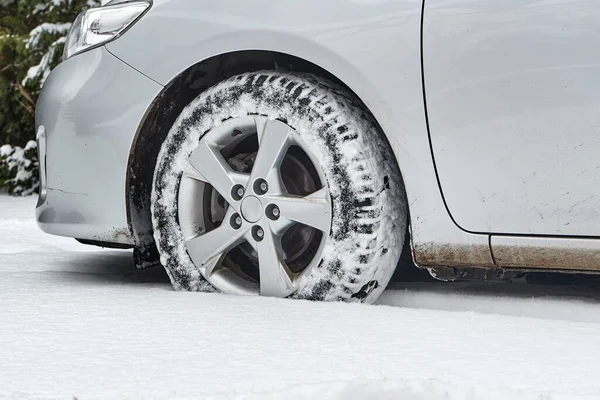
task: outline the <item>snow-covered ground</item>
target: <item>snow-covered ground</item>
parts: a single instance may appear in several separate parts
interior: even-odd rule
[[[405,399],[409,400],[466,399],[600,399],[600,287],[597,280],[570,286],[458,284],[425,283],[395,284],[383,296],[379,305],[335,304],[172,291],[162,269],[134,270],[130,252],[98,249],[78,244],[71,239],[48,236],[37,230],[33,217],[34,198],[10,198],[0,194],[0,398],[33,399],[205,398],[214,399]]]

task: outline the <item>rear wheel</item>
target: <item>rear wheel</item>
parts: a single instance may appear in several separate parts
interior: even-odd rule
[[[316,77],[275,72],[260,72],[236,76],[206,91],[186,107],[167,136],[160,152],[154,176],[152,210],[155,237],[162,262],[176,288],[190,290],[217,290],[234,294],[254,294],[322,300],[342,300],[373,301],[386,286],[399,259],[407,224],[407,208],[400,174],[390,148],[368,114],[353,103],[351,95]]]

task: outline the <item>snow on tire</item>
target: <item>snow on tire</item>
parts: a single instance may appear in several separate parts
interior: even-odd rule
[[[205,134],[231,119],[252,115],[265,116],[270,120],[281,120],[296,130],[306,145],[316,157],[325,176],[332,203],[332,220],[331,229],[317,266],[298,278],[297,290],[288,297],[313,300],[373,302],[382,292],[391,278],[400,256],[407,228],[408,209],[401,175],[391,149],[368,112],[359,106],[353,95],[321,78],[311,75],[266,71],[235,76],[212,87],[201,94],[184,109],[165,139],[156,164],[152,192],[152,215],[155,239],[162,263],[176,289],[196,291],[216,291],[214,287],[207,282],[188,254],[178,216],[177,196],[182,175],[187,165],[188,158],[198,146]]]

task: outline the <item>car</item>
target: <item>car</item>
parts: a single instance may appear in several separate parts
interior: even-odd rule
[[[443,281],[467,277],[500,279],[527,271],[600,272],[600,112],[599,4],[581,1],[553,2],[502,0],[474,1],[441,0],[411,1],[295,1],[113,0],[101,7],[88,9],[77,17],[66,40],[63,60],[46,80],[35,110],[41,186],[35,217],[43,231],[106,247],[133,248],[137,267],[163,264],[175,289],[332,301],[373,302],[382,293],[397,267],[403,248],[410,250],[415,265]]]

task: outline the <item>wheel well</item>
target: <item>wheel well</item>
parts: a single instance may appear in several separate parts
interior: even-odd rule
[[[218,55],[198,63],[188,68],[167,84],[148,109],[134,139],[129,158],[126,178],[127,196],[127,210],[128,222],[136,244],[136,265],[140,266],[158,263],[158,254],[154,241],[150,206],[153,174],[156,162],[161,146],[171,127],[181,112],[191,101],[208,88],[232,76],[243,73],[264,70],[278,70],[309,73],[325,78],[346,88],[349,92],[354,93],[350,88],[326,70],[312,63],[294,56],[270,51],[249,50]]]

